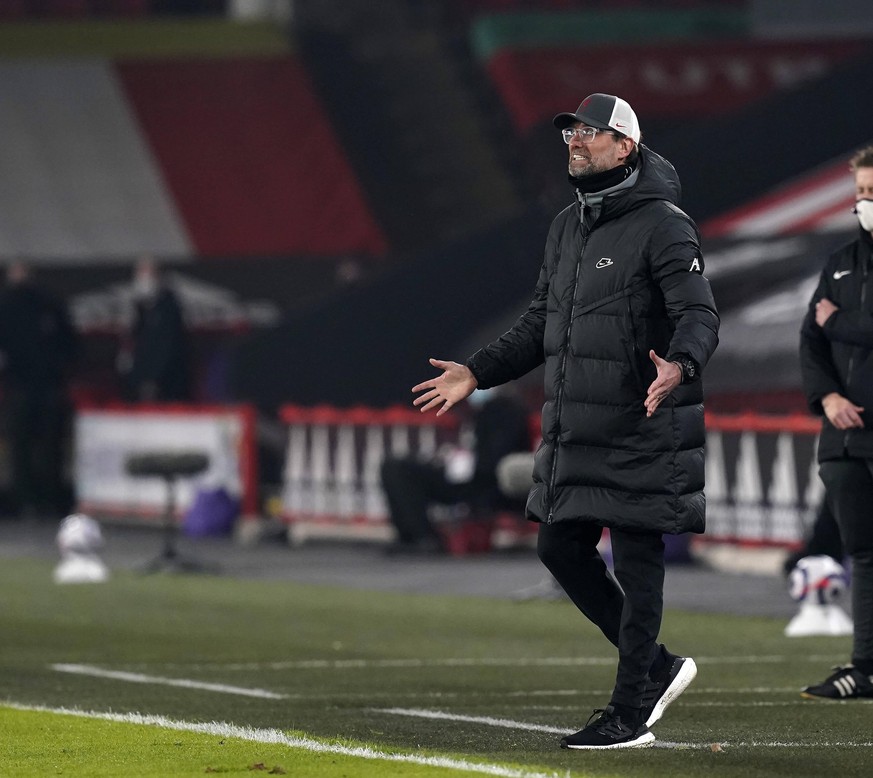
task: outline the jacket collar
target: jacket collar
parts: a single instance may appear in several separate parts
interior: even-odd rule
[[[681,187],[675,169],[669,161],[641,143],[639,160],[633,174],[616,186],[597,193],[585,195],[577,192],[577,204],[580,214],[580,218],[585,217],[585,222],[591,224],[598,218],[610,219],[625,213],[644,201],[649,200],[667,201],[678,206],[681,193]],[[586,217],[586,209],[582,206],[590,206]],[[597,211],[596,215],[591,213],[592,208]]]

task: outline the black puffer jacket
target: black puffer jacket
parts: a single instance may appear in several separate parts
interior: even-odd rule
[[[863,429],[838,430],[824,417],[818,452],[819,461],[849,456],[873,459],[873,239],[869,233],[859,228],[859,238],[837,250],[828,259],[802,325],[800,350],[803,381],[809,407],[814,414],[824,415],[821,399],[831,392],[837,392],[866,410],[860,415],[865,425]],[[815,324],[815,304],[822,298],[828,298],[840,309],[828,318],[823,328]]]
[[[536,456],[533,486],[527,504],[528,517],[536,521],[589,520],[608,527],[677,533],[704,530],[704,423],[701,382],[680,385],[649,420],[644,407],[647,389],[657,374],[648,349],[662,356],[689,355],[702,370],[716,347],[719,321],[709,284],[704,275],[697,228],[677,206],[680,188],[675,169],[664,159],[642,145],[636,182],[605,198],[598,217],[589,230],[582,223],[579,203],[562,210],[552,224],[533,301],[511,330],[472,356],[467,363],[482,388],[519,378],[545,360],[546,401],[542,416],[543,442]]]

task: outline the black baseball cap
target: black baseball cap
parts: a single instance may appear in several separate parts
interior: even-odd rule
[[[635,143],[639,142],[641,135],[637,116],[629,104],[624,100],[616,96],[600,93],[595,93],[585,98],[574,113],[560,113],[554,117],[553,122],[555,127],[562,130],[578,122],[600,129],[611,129],[632,139]]]

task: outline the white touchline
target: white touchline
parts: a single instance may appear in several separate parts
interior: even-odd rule
[[[178,679],[127,672],[110,670],[88,665],[59,663],[51,665],[51,669],[60,672],[90,676],[135,683],[161,685],[203,690],[221,693],[269,699],[287,699],[288,695],[276,693],[261,689],[241,687],[221,684],[202,682],[189,679]]]
[[[470,716],[439,711],[416,709],[389,708],[385,709],[371,709],[376,712],[395,715],[409,716],[430,719],[448,720],[535,732],[543,732],[551,734],[567,734],[571,731],[571,727],[557,727],[523,722],[500,718],[477,716]],[[694,748],[703,747],[690,743],[680,743],[664,741],[656,741],[653,746],[664,748]]]
[[[281,694],[262,689],[204,682],[188,679],[170,678],[126,671],[112,670],[81,664],[57,663],[50,666],[55,671],[136,683],[172,686],[267,699],[328,699],[336,697],[347,699],[389,697],[395,700],[399,697],[456,698],[460,694],[439,692],[429,693],[418,692],[405,694],[391,693],[375,693],[357,694],[344,692],[335,694]],[[542,689],[505,692],[469,693],[463,697],[512,697],[601,696],[610,690]],[[731,689],[727,688],[690,688],[685,695],[712,694],[725,694],[798,693],[799,689],[794,687],[769,688],[765,687]],[[695,703],[701,706],[745,707],[758,706],[762,707],[793,703]],[[220,666],[214,665],[212,670]]]
[[[281,745],[316,753],[327,753],[367,759],[409,763],[442,768],[447,768],[507,778],[560,778],[557,773],[534,772],[494,764],[470,762],[465,760],[381,751],[364,746],[355,747],[320,741],[304,736],[293,736],[276,729],[262,729],[239,726],[222,722],[202,723],[173,720],[162,716],[133,713],[124,714],[40,706],[23,705],[7,701],[0,701],[0,706],[25,711],[43,712],[138,725],[154,726],[166,729],[235,738],[252,742]]]
[[[500,718],[454,714],[442,711],[419,709],[390,708],[372,709],[376,712],[388,714],[430,719],[449,720],[470,723],[475,723],[512,729],[519,729],[557,734],[567,734],[567,727],[562,728],[528,723],[508,719]]]
[[[220,670],[225,671],[278,670],[329,670],[382,668],[391,669],[437,667],[533,667],[615,666],[616,657],[554,657],[520,658],[479,657],[475,658],[445,658],[423,659],[419,658],[369,659],[321,659],[289,661],[234,663],[160,663],[153,665],[167,668]],[[733,664],[780,664],[787,661],[816,663],[837,661],[840,657],[832,655],[805,655],[794,657],[782,655],[749,655],[720,657],[694,656],[695,663],[708,665]]]
[[[683,696],[682,708],[704,707],[709,708],[746,708],[769,707],[790,707],[807,706],[815,703],[804,702],[800,699],[791,701],[765,701],[731,702],[714,701],[710,702],[699,702],[689,701]],[[578,712],[578,705],[525,705],[525,711],[537,710],[542,711],[563,711]],[[873,705],[873,699],[867,700],[854,700],[850,703],[855,707],[866,705]]]
[[[373,708],[373,712],[396,715],[474,723],[507,728],[552,733],[569,733],[570,727],[563,728],[499,718],[463,715],[440,711],[420,709],[388,708],[383,709]],[[735,742],[727,741],[719,744],[723,746],[740,747],[765,747],[769,748],[796,747],[857,747],[866,748],[873,747],[873,742],[815,742],[811,741],[791,742],[739,741]],[[654,747],[686,749],[686,748],[709,748],[713,743],[700,744],[665,741],[655,741]]]

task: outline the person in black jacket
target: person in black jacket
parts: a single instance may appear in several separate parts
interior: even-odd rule
[[[190,401],[190,388],[188,338],[182,308],[177,295],[165,282],[156,261],[148,255],[139,259],[135,267],[133,285],[134,315],[130,330],[125,339],[118,360],[118,366],[123,378],[125,399],[136,402]]]
[[[69,487],[64,478],[65,444],[69,434],[70,408],[68,385],[77,350],[77,339],[66,305],[35,282],[28,264],[16,260],[7,269],[7,285],[0,296],[0,361],[2,365],[3,397],[2,403],[7,423],[11,456],[13,512],[24,517],[54,517],[67,511],[72,503]]]
[[[852,561],[852,611],[854,622],[852,663],[839,667],[824,682],[804,688],[804,697],[842,699],[873,697],[873,487],[873,311],[873,145],[858,152],[850,161],[856,184],[856,211],[860,224],[858,237],[829,256],[801,327],[801,366],[805,393],[812,412],[823,417],[817,455],[826,498],[838,524],[844,549]]]
[[[637,116],[625,101],[612,95],[592,94],[572,113],[560,114],[553,120],[569,147],[569,175],[575,199],[552,223],[533,300],[511,329],[461,364],[431,359],[442,374],[413,388],[416,406],[442,414],[473,391],[516,379],[545,361],[545,402],[542,415],[542,442],[535,457],[534,484],[527,502],[527,517],[539,523],[538,554],[578,608],[618,647],[618,671],[611,701],[589,725],[560,741],[567,748],[615,748],[648,745],[655,737],[648,729],[697,674],[692,659],[673,655],[657,642],[663,610],[664,548],[662,534],[704,531],[704,422],[700,376],[716,346],[719,319],[704,268],[696,225],[678,206],[680,185],[672,164],[641,143]],[[596,549],[603,527],[610,528],[616,582]]]
[[[487,396],[481,391],[482,401],[474,403],[473,440],[469,451],[472,461],[468,472],[452,473],[451,463],[438,458],[422,460],[411,456],[387,456],[381,466],[381,482],[389,509],[389,518],[397,537],[388,547],[389,554],[412,554],[441,553],[446,550],[439,531],[432,521],[428,511],[431,505],[466,505],[474,515],[487,516],[511,502],[502,496],[497,479],[497,465],[508,454],[531,450],[531,440],[528,423],[528,411],[520,400],[506,393],[494,391]]]

